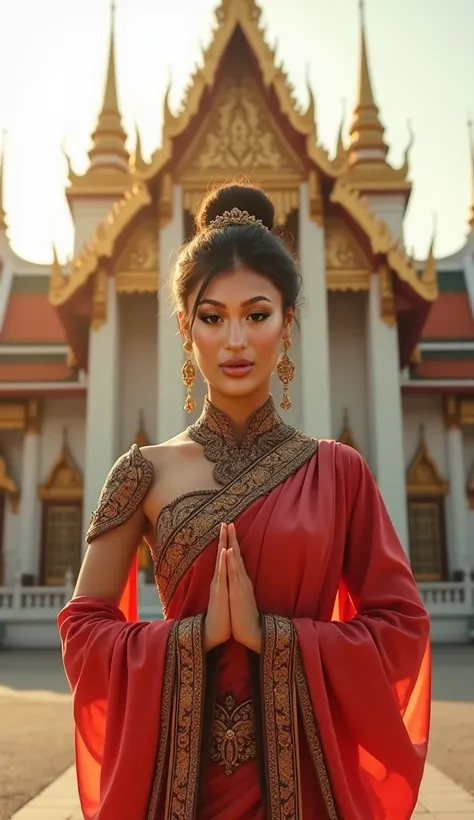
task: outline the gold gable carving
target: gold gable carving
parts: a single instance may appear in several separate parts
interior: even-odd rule
[[[473,467],[470,476],[468,480],[467,489],[467,497],[470,510],[474,510],[474,465]]]
[[[327,286],[331,290],[350,290],[354,291],[365,290],[369,289],[369,272],[370,266],[356,240],[339,220],[328,220],[326,225],[325,238],[325,259]]]
[[[181,161],[178,171],[178,178],[184,182],[208,182],[210,176],[228,179],[229,174],[244,173],[248,175],[255,173],[266,181],[277,181],[290,178],[295,183],[303,177],[303,169],[299,158],[277,129],[266,104],[254,79],[248,76],[228,76],[223,79],[211,111],[199,130],[195,140]]]
[[[422,429],[420,436],[420,440],[417,451],[408,471],[407,478],[407,493],[409,497],[418,496],[445,496],[449,488],[448,482],[443,478],[428,450],[423,431]]]
[[[159,233],[157,221],[153,220],[144,220],[131,235],[123,250],[118,258],[115,267],[118,293],[143,293],[156,292],[158,285],[158,269],[159,265],[158,254]]]
[[[66,435],[64,435],[64,440],[60,453],[53,466],[45,482],[39,486],[39,496],[42,501],[65,502],[82,501],[83,495],[83,483],[82,476],[73,459],[66,441]]]
[[[18,510],[19,492],[18,487],[9,474],[8,471],[5,458],[0,454],[0,491],[8,495],[10,499],[11,511],[16,514]]]

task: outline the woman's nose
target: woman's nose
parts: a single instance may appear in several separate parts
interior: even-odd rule
[[[241,322],[229,322],[226,346],[229,349],[244,349],[247,345],[245,330]]]

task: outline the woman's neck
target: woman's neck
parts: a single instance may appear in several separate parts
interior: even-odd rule
[[[240,444],[245,434],[249,419],[254,412],[264,405],[270,395],[268,386],[255,392],[248,396],[240,397],[235,397],[226,395],[214,390],[209,384],[208,389],[207,397],[210,403],[227,416],[235,437],[236,441]]]

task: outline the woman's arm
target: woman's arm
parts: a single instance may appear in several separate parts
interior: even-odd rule
[[[102,489],[97,508],[91,517],[90,525],[86,535],[86,540],[89,544],[80,572],[74,593],[74,598],[81,596],[106,598],[118,603],[121,599],[132,563],[146,527],[146,519],[143,509],[143,502],[152,484],[154,475],[153,464],[143,456],[139,448],[134,444],[129,452],[120,457],[110,471]]]
[[[122,597],[133,560],[145,530],[146,521],[141,504],[128,521],[99,536],[89,544],[80,571],[74,592],[73,599],[81,596],[107,598],[118,604]]]

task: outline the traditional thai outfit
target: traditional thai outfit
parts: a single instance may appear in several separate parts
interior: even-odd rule
[[[429,720],[429,623],[407,561],[368,466],[354,449],[331,441],[317,441],[282,423],[270,398],[251,418],[241,447],[237,445],[228,418],[207,401],[201,419],[187,430],[213,464],[219,489],[199,489],[186,493],[162,509],[156,523],[156,538],[150,546],[164,621],[136,622],[136,579],[132,579],[121,608],[106,599],[75,597],[59,614],[64,663],[73,694],[78,781],[83,815],[89,820],[327,820],[406,820],[415,806],[426,754]],[[203,651],[203,630],[221,523],[234,521],[245,567],[253,584],[263,632],[260,656],[231,639],[208,654]],[[153,467],[136,446],[116,463],[106,482],[87,537],[88,541],[128,520],[144,499],[153,479]]]

